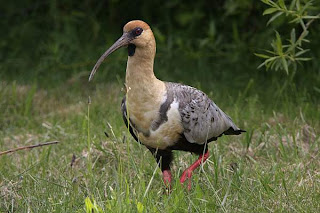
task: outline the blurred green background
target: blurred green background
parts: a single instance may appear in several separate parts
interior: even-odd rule
[[[39,87],[57,87],[70,79],[89,75],[91,69],[98,58],[122,33],[122,28],[129,20],[138,19],[146,21],[154,31],[157,43],[157,54],[155,62],[155,73],[161,79],[169,81],[179,81],[197,86],[199,82],[204,89],[210,89],[215,84],[221,84],[226,92],[232,90],[244,90],[251,79],[251,88],[256,88],[247,92],[264,92],[271,90],[270,95],[280,89],[277,84],[282,85],[289,77],[283,72],[265,72],[265,68],[256,69],[264,61],[253,54],[268,49],[274,37],[275,29],[284,36],[289,34],[293,24],[288,24],[285,17],[280,18],[269,26],[265,26],[269,18],[261,14],[267,7],[261,1],[251,0],[184,1],[180,0],[166,1],[121,1],[117,0],[107,1],[74,1],[70,0],[58,1],[26,1],[9,1],[0,5],[1,27],[1,50],[0,54],[1,62],[1,79],[8,81],[15,81],[29,84],[36,82]],[[319,98],[319,91],[313,87],[319,87],[320,83],[319,65],[320,61],[320,26],[317,20],[310,29],[309,42],[305,47],[311,49],[307,56],[313,59],[298,66],[297,73],[293,78],[294,84],[301,90],[307,90],[311,97]],[[95,80],[103,82],[112,82],[118,79],[123,80],[125,71],[126,51],[122,50],[115,54],[108,60],[107,65],[102,66]],[[317,0],[314,9],[318,9],[319,4]],[[297,34],[302,30],[297,27]]]

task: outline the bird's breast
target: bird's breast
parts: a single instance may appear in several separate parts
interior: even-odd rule
[[[164,149],[173,145],[178,141],[183,130],[181,122],[181,117],[179,113],[179,102],[172,100],[168,100],[168,98],[165,94],[160,102],[155,100],[141,103],[136,101],[138,99],[132,100],[127,103],[129,115],[131,122],[133,123],[136,130],[138,139],[145,145],[153,148]]]

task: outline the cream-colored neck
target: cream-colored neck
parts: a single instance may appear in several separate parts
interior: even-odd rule
[[[126,83],[129,99],[130,101],[131,97],[141,99],[141,101],[146,101],[145,98],[150,98],[152,99],[156,97],[161,93],[164,88],[164,83],[156,78],[154,74],[153,68],[154,62],[154,51],[148,51],[148,48],[139,49],[141,48],[136,48],[135,54],[128,57],[126,73]]]
[[[165,97],[166,91],[164,82],[161,81],[156,78],[153,71],[154,54],[153,55],[149,55],[141,53],[137,47],[134,56],[128,57],[126,75],[127,98],[126,103],[130,118],[137,128],[144,131],[148,131],[151,127],[153,121],[158,118],[158,112],[163,101]]]
[[[127,86],[133,87],[141,85],[141,83],[150,83],[156,78],[153,71],[153,59],[148,59],[140,58],[135,55],[134,56],[130,56],[128,57],[126,73],[126,82]]]

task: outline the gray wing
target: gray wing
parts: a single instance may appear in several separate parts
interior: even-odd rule
[[[182,124],[184,128],[184,132],[183,133],[187,140],[192,143],[204,144],[206,141],[210,141],[215,140],[223,134],[233,134],[237,135],[244,131],[239,129],[232,121],[230,117],[226,114],[204,93],[192,87],[175,83],[166,82],[168,94],[172,94],[174,98],[179,104],[179,110]]]

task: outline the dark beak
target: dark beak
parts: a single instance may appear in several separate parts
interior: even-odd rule
[[[106,58],[112,53],[118,49],[124,46],[128,45],[131,40],[129,35],[128,33],[124,33],[107,51],[102,55],[96,63],[92,70],[90,75],[89,77],[89,81],[91,81],[94,75],[101,64],[104,60]]]

